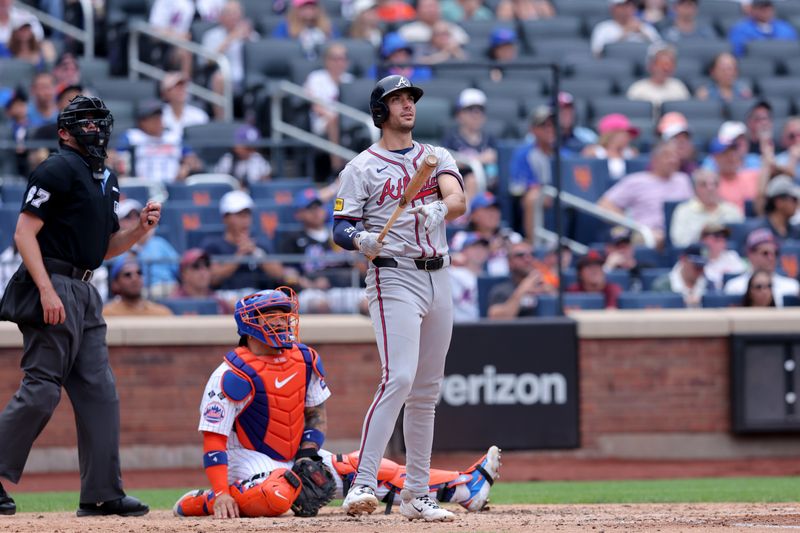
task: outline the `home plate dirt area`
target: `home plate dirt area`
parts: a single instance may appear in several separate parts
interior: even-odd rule
[[[620,531],[631,532],[726,531],[767,532],[800,530],[800,504],[629,504],[599,505],[522,505],[494,506],[485,512],[469,514],[458,509],[456,521],[447,523],[410,522],[396,513],[387,516],[381,513],[359,518],[350,518],[334,507],[324,509],[317,518],[298,518],[288,515],[278,518],[215,520],[211,518],[177,518],[167,511],[155,511],[142,518],[76,518],[73,513],[21,513],[16,516],[0,516],[0,530],[15,533],[75,533],[92,532],[123,533],[190,532],[195,533],[288,531],[349,533],[426,532],[527,532],[549,531],[566,532],[597,532]]]

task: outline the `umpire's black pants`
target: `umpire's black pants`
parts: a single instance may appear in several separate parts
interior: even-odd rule
[[[24,375],[19,389],[0,415],[0,476],[17,483],[21,476],[33,442],[44,428],[60,400],[62,385],[66,390],[72,403],[76,421],[81,481],[80,503],[109,501],[123,496],[119,456],[119,400],[109,362],[106,340],[106,325],[102,315],[102,301],[97,291],[90,283],[55,274],[50,277],[66,311],[66,323],[55,326],[18,325],[24,339],[24,352],[21,363]]]

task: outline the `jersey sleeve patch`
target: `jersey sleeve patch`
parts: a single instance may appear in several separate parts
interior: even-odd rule
[[[334,207],[334,211],[342,211],[344,208],[344,199],[342,198],[336,198],[335,200]]]
[[[222,387],[223,391],[227,397],[234,401],[243,401],[251,392],[251,383],[234,372],[229,370],[224,373],[222,380]]]
[[[205,421],[209,424],[217,424],[223,421],[225,417],[225,410],[222,404],[218,402],[215,401],[208,403],[203,413],[203,417]]]

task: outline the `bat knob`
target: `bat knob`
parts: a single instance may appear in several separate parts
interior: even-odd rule
[[[437,156],[431,153],[425,157],[424,162],[427,166],[434,167],[438,165],[438,160]]]

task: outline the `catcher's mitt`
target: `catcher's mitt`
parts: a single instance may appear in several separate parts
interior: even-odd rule
[[[299,495],[291,506],[295,516],[308,517],[316,516],[320,508],[324,506],[334,498],[336,486],[332,473],[318,455],[313,457],[300,459],[293,464],[292,471],[301,479],[302,485]]]

